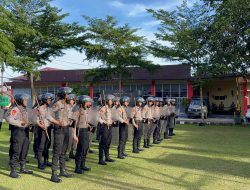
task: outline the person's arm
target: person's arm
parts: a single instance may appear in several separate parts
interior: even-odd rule
[[[15,108],[13,108],[10,112],[8,116],[6,118],[7,122],[12,125],[20,127],[25,127],[25,122],[23,121],[21,121],[20,113],[19,109]]]
[[[99,112],[99,116],[98,120],[100,124],[107,124],[107,121],[104,120],[105,108],[106,107],[102,107]]]

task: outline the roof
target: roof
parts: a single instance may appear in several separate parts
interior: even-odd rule
[[[161,65],[156,71],[152,72],[150,72],[142,68],[138,67],[131,67],[130,69],[131,75],[131,79],[136,80],[186,80],[190,78],[191,76],[191,72],[190,66],[186,65]],[[54,69],[46,70],[46,69],[40,71],[40,79],[35,81],[35,83],[50,83],[65,82],[74,83],[74,82],[78,83],[82,82],[83,78],[84,78],[84,74],[87,70],[86,69],[78,70],[60,70]],[[15,84],[20,85],[21,83],[25,83],[25,84],[29,83],[29,79],[24,76],[20,76],[10,79],[14,82],[12,82],[8,84],[15,85]]]

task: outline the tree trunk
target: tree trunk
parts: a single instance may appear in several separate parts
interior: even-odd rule
[[[4,63],[2,63],[1,68],[1,92],[3,92],[4,83],[3,80],[4,67]]]
[[[199,82],[200,90],[200,98],[201,112],[201,117],[203,124],[204,122],[204,117],[203,102],[203,91],[201,78]]]
[[[34,77],[33,73],[30,73],[30,81],[31,89],[31,93],[32,107],[35,103],[35,94],[34,81]]]

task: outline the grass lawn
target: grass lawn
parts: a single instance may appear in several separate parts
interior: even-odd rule
[[[64,178],[62,183],[56,184],[49,181],[51,174],[51,169],[47,167],[45,171],[39,171],[35,160],[31,151],[28,157],[30,161],[28,168],[34,170],[34,175],[24,175],[19,179],[12,179],[8,177],[9,173],[8,159],[9,139],[9,132],[5,126],[0,133],[0,190],[10,190],[14,189],[23,190],[51,190],[108,189],[118,189],[122,190],[133,189],[145,189],[149,190],[164,189],[210,189],[208,190],[229,189],[250,189],[250,128],[244,128],[237,126],[208,126],[204,127],[181,125],[176,128],[176,136],[139,154],[131,154],[131,143],[127,145],[128,158],[124,160],[118,160],[117,158],[115,163],[109,163],[108,166],[101,166],[97,165],[98,158],[97,145],[94,145],[95,154],[88,154],[87,164],[93,170],[82,175],[74,175],[74,178],[68,179]],[[67,164],[69,171],[73,173],[74,167],[74,161],[70,160]],[[111,156],[115,158],[117,154],[116,147],[112,146]]]

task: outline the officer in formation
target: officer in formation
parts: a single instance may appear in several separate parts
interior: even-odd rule
[[[88,153],[89,145],[89,117],[89,112],[93,101],[90,97],[85,95],[80,95],[82,96],[77,97],[77,105],[72,109],[73,115],[71,115],[71,120],[75,120],[75,126],[73,132],[73,138],[77,145],[77,147],[75,159],[75,173],[81,174],[85,173],[83,172],[91,170],[85,165],[87,153]],[[78,131],[78,133],[75,132]]]
[[[71,123],[69,130],[69,141],[68,148],[67,152],[69,152],[69,159],[75,159],[74,150],[75,152],[76,147],[76,143],[74,142],[73,135],[73,129],[71,128],[74,128],[75,122],[71,122]],[[67,98],[67,103],[69,106],[70,115],[74,114],[72,112],[72,111],[75,105],[76,99],[76,98],[75,94],[69,94]]]
[[[118,108],[119,132],[119,139],[118,152],[118,156],[116,156],[120,159],[124,159],[127,155],[125,152],[125,146],[128,138],[128,134],[129,118],[127,114],[126,108],[127,110],[130,100],[130,98],[126,96],[124,96],[121,100],[122,104],[123,105]]]
[[[133,137],[133,153],[138,153],[143,150],[140,147],[141,139],[143,132],[143,119],[142,115],[143,103],[146,101],[141,97],[137,97],[136,100],[136,104],[133,108],[131,112],[131,116],[132,122],[134,128]]]
[[[99,160],[98,164],[103,165],[107,165],[106,161],[107,162],[113,162],[116,160],[111,159],[109,154],[110,146],[112,138],[112,127],[113,123],[112,116],[112,110],[114,98],[115,98],[114,95],[107,95],[104,101],[105,101],[105,105],[100,109],[99,114],[100,131],[99,138],[100,136],[99,145]],[[104,159],[104,154],[105,156],[105,162]]]
[[[48,150],[47,145],[48,147],[48,142],[50,141],[50,137],[48,132],[48,128],[50,127],[52,123],[58,125],[60,124],[56,119],[52,117],[50,106],[51,105],[53,100],[54,100],[54,95],[50,93],[47,93],[42,96],[42,105],[37,107],[38,114],[37,123],[38,128],[37,129],[37,133],[38,137],[37,141],[38,153],[37,151],[38,168],[42,170],[44,170],[47,165],[48,159]],[[42,156],[44,156],[44,161],[42,160]]]
[[[114,162],[115,160],[110,158],[109,151],[112,139],[112,126],[119,127],[118,158],[123,159],[128,155],[125,152],[125,148],[128,137],[128,128],[130,124],[133,128],[133,153],[138,153],[143,150],[140,147],[142,135],[144,139],[144,148],[150,148],[150,139],[153,138],[153,144],[159,144],[162,139],[161,137],[164,133],[164,138],[168,138],[174,135],[173,131],[175,127],[176,110],[175,103],[175,99],[167,99],[165,106],[162,98],[148,97],[145,104],[145,100],[141,97],[135,98],[135,106],[129,111],[130,98],[126,96],[122,97],[116,97],[110,94],[103,98],[98,100],[99,104],[97,108],[95,108],[96,112],[93,112],[93,100],[88,95],[82,95],[77,97],[71,93],[72,89],[68,87],[61,87],[58,91],[56,100],[52,93],[46,93],[39,97],[34,108],[36,115],[36,122],[30,123],[27,108],[29,97],[27,94],[19,94],[15,96],[15,106],[10,109],[7,113],[6,119],[9,123],[11,132],[9,153],[11,170],[10,177],[15,178],[19,178],[20,176],[16,169],[20,166],[20,173],[29,174],[34,173],[25,167],[27,161],[27,157],[29,145],[29,127],[31,124],[35,125],[36,138],[34,138],[34,143],[39,148],[34,148],[38,163],[38,168],[43,170],[48,164],[49,143],[53,140],[52,172],[51,181],[58,183],[62,181],[60,177],[72,177],[72,174],[67,173],[65,163],[67,150],[70,149],[70,157],[75,159],[75,173],[80,174],[91,169],[85,165],[86,157],[90,147],[90,136],[93,129],[99,127],[97,131],[97,135],[99,142],[99,160],[98,164],[107,166],[107,162]],[[59,176],[57,175],[58,163],[59,161],[60,171]],[[53,127],[53,139],[51,139],[50,133]],[[74,144],[76,147],[76,153],[74,154],[73,150]],[[98,122],[93,125],[93,118]]]
[[[60,122],[59,123],[59,124],[54,126],[54,142],[53,147],[52,168],[52,172],[51,181],[57,183],[61,182],[61,178],[59,178],[57,174],[58,162],[59,160],[60,170],[60,176],[68,178],[72,177],[72,174],[67,173],[66,170],[65,161],[69,140],[69,126],[73,123],[70,119],[70,114],[71,112],[70,107],[66,102],[68,96],[72,91],[72,89],[68,87],[61,87],[58,91],[57,95],[59,100],[54,103],[52,109],[55,115],[55,119]]]
[[[28,104],[29,99],[30,99],[29,95],[25,94],[18,94],[14,96],[15,100],[15,106],[11,109],[9,111],[7,115],[6,119],[10,126],[11,133],[10,142],[10,146],[9,155],[10,161],[9,163],[11,171],[10,173],[10,177],[15,178],[19,178],[20,176],[18,172],[17,173],[17,169],[20,165],[20,173],[27,174],[32,174],[33,172],[25,168],[26,162],[26,158],[28,153],[29,145],[29,126],[28,113],[26,108]]]

